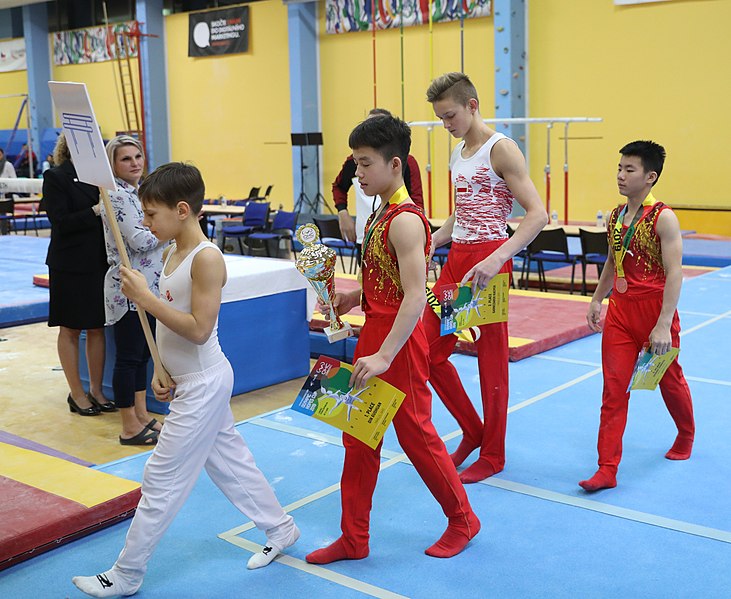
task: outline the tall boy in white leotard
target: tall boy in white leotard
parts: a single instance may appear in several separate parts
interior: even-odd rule
[[[512,273],[512,257],[532,241],[547,222],[547,216],[537,192],[528,175],[523,155],[515,142],[489,128],[481,118],[476,88],[464,73],[447,73],[434,80],[427,91],[427,100],[432,103],[435,114],[454,137],[463,139],[455,149],[451,161],[452,179],[456,192],[455,211],[433,235],[432,250],[452,241],[447,261],[434,288],[437,295],[442,286],[472,280],[474,287],[483,288],[499,272]],[[474,483],[501,471],[505,462],[505,442],[508,400],[508,338],[507,323],[496,323],[479,326],[480,335],[476,343],[484,418],[482,422],[465,391],[455,368],[448,360],[456,343],[456,335],[440,336],[439,320],[430,308],[424,313],[424,325],[430,344],[430,383],[463,430],[463,440],[451,458],[458,467],[474,449],[481,448],[478,460],[459,474],[463,483]],[[527,212],[512,238],[507,238],[506,223],[515,199]]]
[[[165,251],[159,298],[149,292],[144,276],[135,271],[121,267],[122,289],[126,296],[157,319],[157,337],[162,363],[174,382],[174,388],[164,387],[157,372],[152,385],[157,399],[172,401],[157,445],[145,468],[142,484],[142,497],[129,529],[124,548],[111,569],[96,576],[73,578],[74,584],[89,595],[100,597],[134,594],[140,587],[150,558],[157,544],[192,490],[203,468],[231,502],[267,536],[267,546],[248,561],[249,569],[265,566],[284,549],[292,545],[300,535],[293,518],[284,512],[267,480],[258,468],[244,440],[236,430],[229,403],[233,384],[233,371],[218,342],[217,329],[222,287],[226,284],[226,268],[220,250],[206,239],[198,224],[197,216],[201,209],[204,193],[204,183],[197,168],[183,163],[171,163],[158,168],[145,179],[139,190],[145,213],[144,223],[161,240],[174,239],[175,243]]]

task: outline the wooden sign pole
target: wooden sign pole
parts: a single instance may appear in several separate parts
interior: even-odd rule
[[[122,265],[131,269],[129,258],[107,190],[116,188],[116,183],[111,165],[104,150],[104,144],[101,134],[85,84],[81,83],[49,81],[48,85],[56,108],[60,114],[62,125],[79,181],[98,187],[111,230],[119,253]],[[154,365],[157,378],[165,386],[172,387],[174,383],[163,366],[145,312],[138,306],[138,313]]]
[[[146,312],[138,305],[137,310],[147,343],[153,360],[155,371],[161,383],[168,387],[174,386],[174,383],[162,364],[160,357],[147,317]],[[122,265],[129,269],[132,269],[128,254],[126,250],[126,246],[122,237],[108,193],[106,189],[99,187],[102,200],[108,219],[109,224],[119,253]]]

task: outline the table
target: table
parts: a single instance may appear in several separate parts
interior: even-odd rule
[[[598,227],[594,225],[547,225],[544,230],[548,229],[563,228],[566,233],[567,237],[579,237],[579,230],[580,228],[589,232],[597,233],[596,232],[606,233],[606,227]]]
[[[228,274],[228,281],[222,292],[222,303],[219,315],[218,332],[219,341],[234,370],[234,384],[232,396],[307,375],[310,369],[309,322],[316,303],[316,294],[307,281],[296,269],[293,261],[230,255],[224,255]],[[111,327],[106,328],[107,349],[103,383],[105,396],[112,398],[111,382],[116,351]],[[82,381],[88,384],[88,373],[85,356],[85,334],[81,334],[80,346],[80,372]],[[148,409],[156,413],[167,413],[169,405],[157,401],[148,389],[147,399]],[[152,361],[147,374],[152,377]]]
[[[246,206],[211,204],[204,204],[203,206],[202,213],[204,216],[211,215],[238,216],[243,216]]]

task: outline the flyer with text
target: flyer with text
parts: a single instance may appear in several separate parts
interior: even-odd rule
[[[374,449],[378,446],[405,396],[403,392],[377,377],[370,378],[363,389],[354,389],[348,385],[353,369],[350,364],[322,355],[317,361],[291,407],[294,410],[322,421],[358,439]]]
[[[487,286],[474,295],[471,283],[450,285],[442,288],[440,296],[441,314],[441,329],[440,334],[443,336],[484,324],[508,321],[508,307],[509,273],[500,273],[493,278]]]
[[[668,368],[678,355],[680,350],[679,348],[672,348],[663,355],[656,355],[650,351],[649,344],[645,344],[639,354],[627,391],[636,390],[654,390],[657,386]]]

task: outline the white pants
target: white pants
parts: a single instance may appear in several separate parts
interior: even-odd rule
[[[113,568],[131,585],[140,584],[147,568],[147,563],[159,541],[193,489],[203,466],[213,481],[232,503],[276,544],[279,539],[285,543],[294,525],[293,518],[284,512],[267,480],[258,468],[245,441],[235,429],[229,402],[233,383],[233,371],[225,358],[221,363],[202,372],[176,377],[176,392],[157,444],[144,469],[142,485],[142,496],[127,534],[125,545]]]

